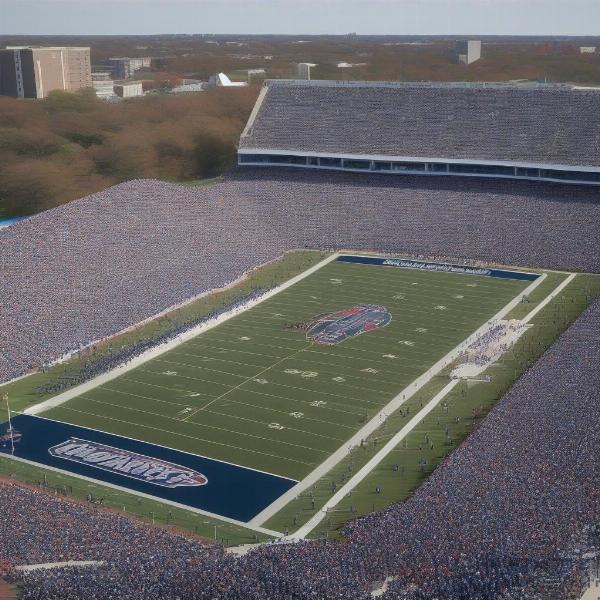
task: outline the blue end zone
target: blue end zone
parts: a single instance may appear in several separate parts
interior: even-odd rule
[[[112,484],[244,522],[248,521],[298,482],[293,480],[144,442],[73,425],[28,415],[18,415],[12,419],[13,429],[22,435],[21,440],[16,443],[14,456]],[[197,477],[203,476],[208,480],[204,485],[173,487],[168,487],[87,464],[60,455],[52,456],[48,449],[63,445],[72,438],[108,446],[123,456],[131,453],[159,461],[167,461],[173,467],[178,466],[196,472]],[[10,444],[6,444],[1,452],[10,453]],[[113,461],[123,461],[132,459],[120,458]]]
[[[475,275],[520,280],[534,281],[540,276],[539,274],[516,271],[472,267],[442,263],[424,262],[398,258],[385,258],[343,255],[335,260],[342,262],[373,265],[388,266],[399,268],[409,268],[434,272],[446,272],[471,275]]]

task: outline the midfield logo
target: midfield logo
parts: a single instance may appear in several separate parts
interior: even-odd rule
[[[320,345],[336,345],[347,339],[388,325],[393,318],[386,308],[382,306],[369,304],[363,304],[335,312],[317,315],[306,322],[291,326],[290,328],[305,330],[307,340]]]
[[[201,486],[206,485],[208,480],[203,474],[188,468],[173,463],[98,443],[77,438],[72,436],[70,439],[48,449],[51,456],[75,462],[163,487],[172,488],[180,487]]]

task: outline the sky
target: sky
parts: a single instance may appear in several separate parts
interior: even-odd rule
[[[253,34],[342,34],[350,32],[361,34],[422,35],[600,35],[600,0],[0,0],[0,34],[73,34],[77,35],[96,34],[214,33]]]

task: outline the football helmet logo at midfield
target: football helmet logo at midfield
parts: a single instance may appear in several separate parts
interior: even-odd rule
[[[388,325],[393,317],[384,306],[370,304],[364,304],[331,313],[320,314],[301,324],[292,327],[306,330],[306,337],[308,341],[323,345],[336,345],[347,339]]]

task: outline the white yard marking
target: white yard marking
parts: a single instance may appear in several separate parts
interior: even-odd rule
[[[269,428],[279,430],[283,430],[284,428],[284,426],[283,426],[278,423],[270,423],[268,426]]]
[[[308,346],[302,347],[302,349],[295,351],[289,355],[284,357],[250,377],[247,378],[239,384],[231,388],[219,396],[218,396],[196,411],[184,419],[182,420],[186,420],[220,400],[250,381],[254,381],[263,385],[269,382],[265,379],[256,377],[265,373],[285,361],[303,352]]]
[[[253,525],[261,525],[285,506],[293,499],[311,486],[340,462],[348,453],[351,448],[360,444],[361,440],[368,438],[375,430],[381,426],[381,415],[390,415],[422,388],[435,376],[460,356],[464,349],[492,328],[497,321],[507,315],[513,308],[519,304],[523,295],[528,295],[539,285],[543,282],[547,276],[544,272],[499,311],[475,331],[438,361],[398,394],[346,442],[333,453],[320,465],[301,481],[253,518],[250,522]]]

